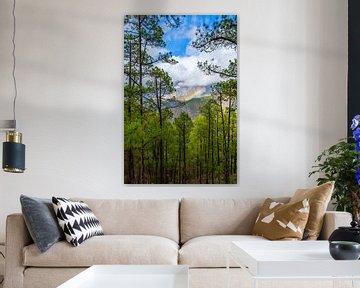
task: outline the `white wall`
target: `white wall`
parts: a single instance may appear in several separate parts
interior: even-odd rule
[[[296,188],[314,185],[314,181],[306,178],[315,157],[323,149],[346,135],[347,12],[347,2],[343,0],[180,0],[106,0],[65,0],[61,1],[17,0],[17,76],[19,91],[17,114],[27,151],[27,171],[22,176],[0,172],[0,241],[4,240],[6,214],[20,210],[19,197],[21,193],[40,197],[61,196],[82,196],[98,198],[141,197],[258,197],[291,195]],[[122,28],[124,14],[155,14],[238,13],[240,22],[239,29],[240,44],[239,61],[240,74],[239,121],[239,185],[123,185],[123,109]],[[13,93],[11,74],[11,0],[2,0],[0,6],[0,119],[11,119],[11,104]]]

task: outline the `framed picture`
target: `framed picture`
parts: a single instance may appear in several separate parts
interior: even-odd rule
[[[237,15],[126,15],[124,22],[124,174],[125,184],[237,184],[237,27]]]

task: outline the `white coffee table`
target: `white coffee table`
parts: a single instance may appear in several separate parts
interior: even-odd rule
[[[257,287],[260,280],[313,280],[350,280],[352,287],[360,287],[360,260],[355,260],[337,261],[332,258],[329,252],[329,245],[328,241],[282,241],[246,242],[239,241],[237,242],[232,242],[229,255],[240,267],[247,271],[253,280],[252,283],[253,287]]]
[[[117,287],[126,288],[189,288],[188,266],[182,265],[94,265],[57,287],[60,288],[119,288]]]

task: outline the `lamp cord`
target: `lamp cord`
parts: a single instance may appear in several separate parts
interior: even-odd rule
[[[16,17],[15,12],[16,4],[16,0],[13,0],[13,7],[12,11],[13,21],[13,33],[12,37],[13,51],[12,49],[13,65],[12,74],[14,86],[14,91],[15,91],[13,103],[13,118],[15,122],[15,131],[16,129],[16,110],[17,90],[17,84],[15,75],[16,63],[15,49],[16,49],[15,39],[16,31]]]

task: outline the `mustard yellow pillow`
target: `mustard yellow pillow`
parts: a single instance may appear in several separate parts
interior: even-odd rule
[[[323,184],[314,188],[308,189],[298,189],[295,193],[293,197],[291,198],[289,203],[294,203],[308,198],[310,206],[310,211],[308,220],[307,224],[305,228],[304,240],[316,240],[320,233],[322,228],[324,215],[331,198],[334,187],[334,180]]]
[[[268,197],[265,201],[260,211],[252,232],[253,235],[262,236],[270,240],[283,240],[287,239],[296,240],[302,240],[304,229],[308,220],[309,212],[309,203],[307,199],[295,203],[291,203],[286,204],[274,201]]]

